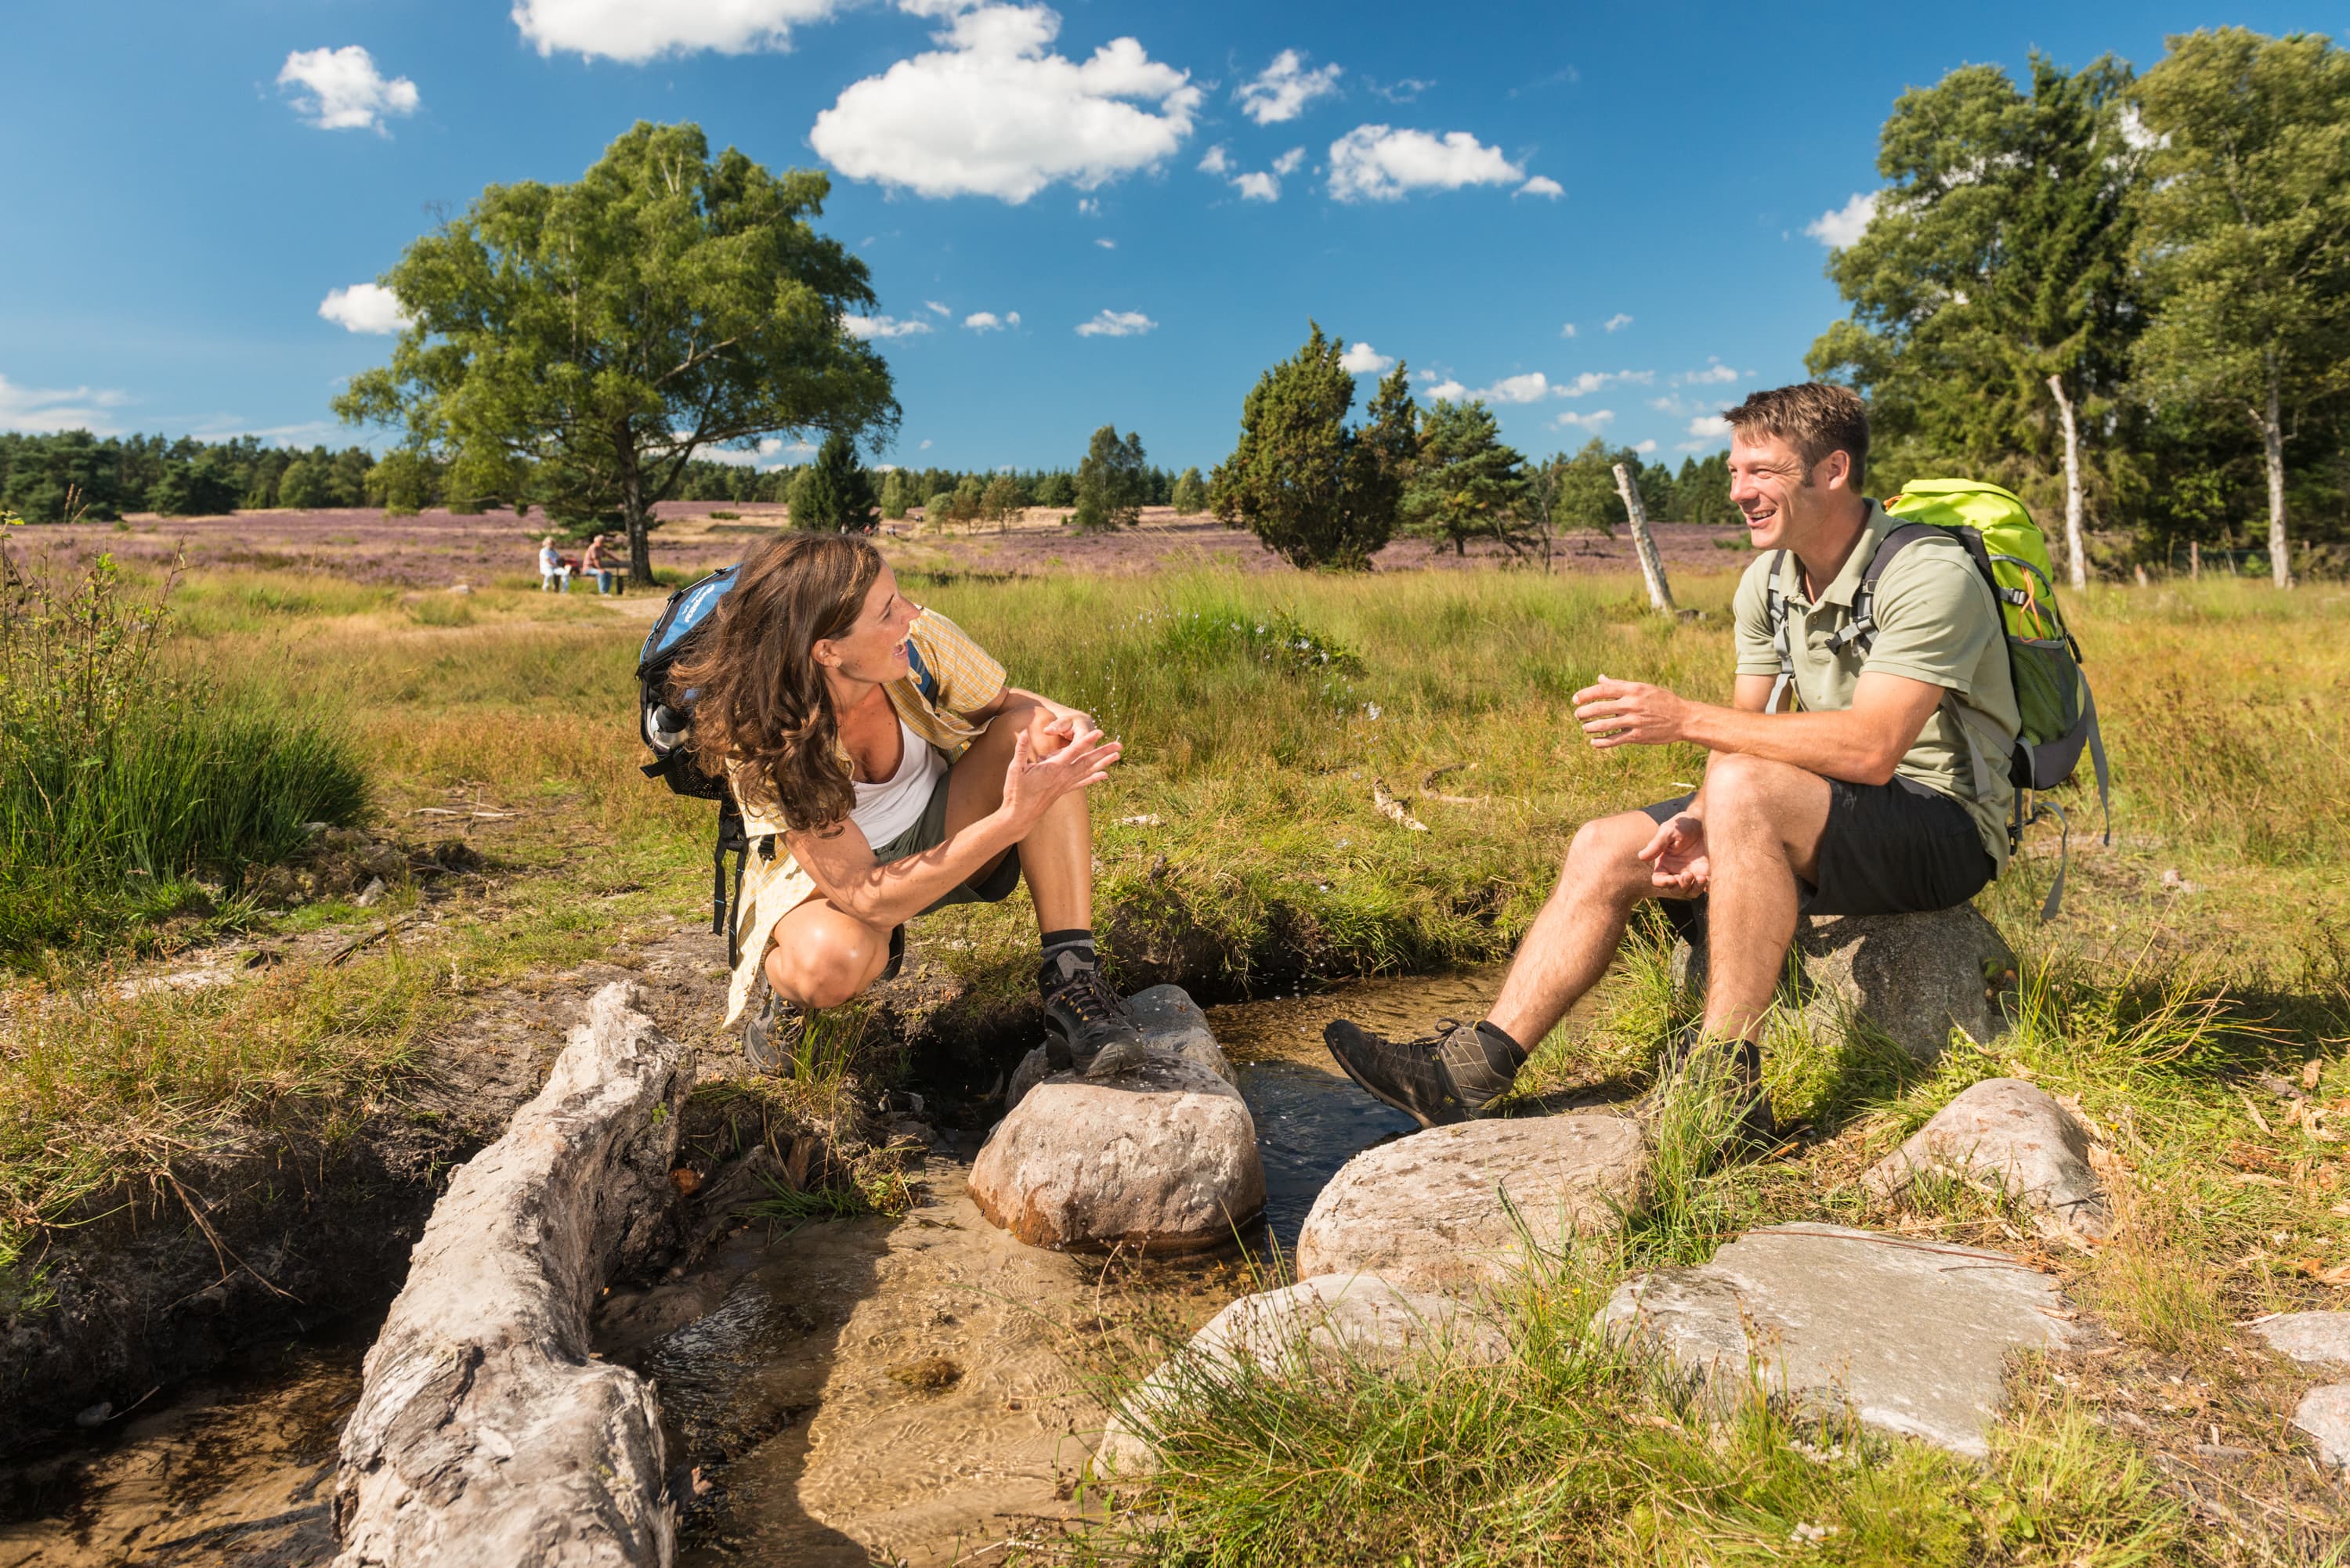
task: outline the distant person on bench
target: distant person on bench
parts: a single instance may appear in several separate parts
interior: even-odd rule
[[[557,551],[554,535],[550,535],[543,539],[538,559],[543,591],[567,593],[571,573],[568,561]]]
[[[1869,446],[1866,405],[1847,388],[1808,383],[1756,393],[1730,411],[1731,496],[1759,552],[1734,594],[1736,673],[1731,706],[1697,702],[1659,686],[1605,678],[1575,693],[1575,717],[1593,747],[1695,743],[1711,753],[1695,794],[1583,823],[1575,835],[1555,889],[1520,947],[1494,1009],[1477,1024],[1441,1021],[1430,1037],[1391,1043],[1342,1020],[1325,1031],[1332,1054],[1361,1087],[1429,1126],[1481,1116],[1508,1090],[1528,1054],[1606,973],[1638,904],[1663,898],[1669,919],[1708,951],[1705,1014],[1672,1044],[1667,1081],[1701,1057],[1724,1068],[1750,1143],[1776,1137],[1761,1079],[1760,1036],[1799,916],[1931,911],[1965,903],[2005,864],[2012,790],[2005,765],[2021,723],[2000,607],[1958,539],[1922,539],[1893,556],[1874,588],[1874,637],[1855,630],[1855,593],[1892,519],[1860,490]],[[1783,652],[1773,632],[1773,598],[1783,603],[1784,655],[1799,711],[1777,711]]]
[[[604,556],[606,535],[598,533],[591,540],[583,556],[581,563],[583,570],[595,576],[598,596],[619,592],[619,575]]]
[[[691,746],[705,771],[730,780],[753,846],[735,929],[742,955],[731,984],[726,1025],[749,1013],[743,1043],[754,1065],[769,1072],[789,1064],[811,1009],[838,1006],[899,971],[908,920],[951,904],[1001,901],[1027,877],[1041,933],[1040,984],[1053,1065],[1107,1076],[1142,1060],[1142,1039],[1125,1002],[1102,978],[1092,935],[1092,844],[1087,794],[1121,754],[1086,714],[1005,683],[1003,668],[946,618],[907,599],[878,549],[859,536],[792,532],[764,544],[745,560],[702,644],[672,671],[673,687],[695,691]]]

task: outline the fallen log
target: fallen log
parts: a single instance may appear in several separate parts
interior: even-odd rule
[[[663,1221],[681,1110],[694,1076],[691,1053],[658,1032],[631,987],[619,981],[598,992],[538,1096],[516,1113],[504,1136],[455,1172],[413,1252],[408,1279],[365,1363],[363,1393],[342,1435],[333,1511],[342,1551],[335,1568],[403,1568],[465,1564],[668,1565],[675,1555],[674,1519],[663,1493],[665,1457],[654,1393],[637,1375],[589,1355],[588,1313],[616,1259],[650,1238]]]

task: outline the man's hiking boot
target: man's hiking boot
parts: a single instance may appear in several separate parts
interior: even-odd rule
[[[1727,1129],[1731,1145],[1768,1150],[1783,1138],[1761,1076],[1761,1045],[1752,1041],[1727,1042],[1705,1037],[1700,1025],[1692,1023],[1675,1034],[1659,1063],[1658,1083],[1637,1103],[1638,1119],[1652,1123],[1664,1110],[1669,1096],[1711,1092],[1723,1094],[1735,1115]]]
[[[1124,999],[1105,981],[1097,966],[1066,950],[1055,957],[1044,999],[1048,1033],[1045,1044],[1049,1070],[1058,1073],[1075,1068],[1087,1077],[1107,1077],[1142,1064],[1149,1050]]]
[[[753,1012],[743,1030],[743,1050],[755,1071],[771,1075],[787,1073],[806,1033],[807,1017],[806,1009],[777,995],[770,989],[766,992],[764,1003]]]
[[[1406,1042],[1390,1042],[1342,1019],[1326,1026],[1325,1042],[1347,1076],[1375,1097],[1418,1120],[1423,1127],[1456,1123],[1482,1116],[1511,1085],[1527,1054],[1490,1024],[1465,1024],[1449,1018],[1438,1020],[1434,1034]]]

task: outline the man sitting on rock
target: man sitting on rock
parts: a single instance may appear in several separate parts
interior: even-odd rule
[[[1515,957],[1498,1001],[1483,1023],[1440,1021],[1430,1037],[1391,1043],[1340,1020],[1325,1032],[1331,1051],[1357,1084],[1429,1127],[1482,1115],[1507,1092],[1528,1054],[1607,971],[1636,905],[1659,898],[1678,929],[1708,946],[1705,1012],[1668,1054],[1667,1082],[1702,1056],[1729,1080],[1747,1140],[1773,1140],[1776,1127],[1761,1081],[1760,1036],[1799,916],[1932,911],[1963,903],[1995,877],[2006,858],[2012,789],[2005,768],[2020,722],[1999,607],[1959,541],[1924,538],[1894,555],[1874,588],[1873,629],[1856,628],[1855,599],[1872,556],[1894,522],[1860,491],[1869,445],[1866,404],[1847,388],[1806,383],[1757,393],[1730,411],[1731,493],[1759,552],[1735,593],[1736,676],[1731,707],[1699,702],[1656,685],[1605,678],[1575,694],[1575,714],[1594,748],[1691,742],[1711,753],[1697,793],[1585,823],[1575,835],[1555,888]],[[1792,674],[1792,702],[1778,701],[1783,655]],[[1783,642],[1773,636],[1773,598],[1783,601]]]

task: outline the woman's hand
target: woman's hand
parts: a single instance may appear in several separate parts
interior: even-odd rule
[[[1067,739],[1049,755],[1038,755],[1025,729],[1014,737],[1014,754],[1005,771],[1001,810],[1024,830],[1035,824],[1053,804],[1066,794],[1085,790],[1104,780],[1121,753],[1120,742],[1106,739],[1082,713],[1069,716]],[[1058,727],[1059,720],[1047,732]]]

